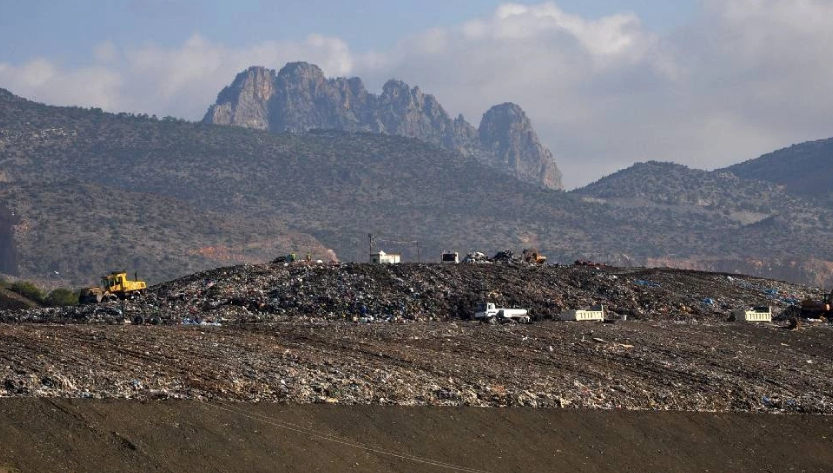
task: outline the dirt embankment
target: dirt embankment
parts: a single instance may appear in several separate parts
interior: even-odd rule
[[[787,471],[826,472],[833,463],[833,418],[825,416],[626,412],[516,409],[295,406],[275,404],[234,404],[187,401],[106,401],[10,399],[0,401],[0,471],[21,472],[94,471],[144,472],[167,471],[280,472],[320,471],[429,473],[452,472],[537,472],[582,471],[594,472]]]

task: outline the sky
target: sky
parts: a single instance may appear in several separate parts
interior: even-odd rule
[[[553,151],[568,188],[583,185],[642,160],[674,161],[694,168],[715,169],[796,143],[833,136],[833,47],[833,0],[562,0],[514,3],[488,0],[351,1],[87,0],[0,0],[0,86],[24,97],[49,104],[92,106],[115,112],[126,111],[199,120],[222,87],[230,83],[236,73],[253,64],[278,69],[289,61],[302,60],[318,64],[330,76],[360,76],[371,91],[378,92],[385,81],[395,77],[435,95],[452,117],[461,113],[477,127],[483,113],[494,104],[513,101],[526,110],[542,142]]]

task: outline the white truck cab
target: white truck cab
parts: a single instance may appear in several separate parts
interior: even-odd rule
[[[493,303],[480,303],[474,316],[476,320],[488,322],[492,321],[503,322],[532,323],[527,309],[513,308],[499,308]]]

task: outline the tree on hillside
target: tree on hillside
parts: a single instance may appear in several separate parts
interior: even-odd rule
[[[49,293],[45,300],[46,305],[54,307],[77,305],[79,301],[79,294],[68,289],[64,288],[57,288]]]

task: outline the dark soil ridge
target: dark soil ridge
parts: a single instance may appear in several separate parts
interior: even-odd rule
[[[826,472],[833,463],[833,417],[823,416],[690,413],[676,412],[631,412],[512,409],[307,406],[272,404],[237,404],[170,401],[158,402],[20,399],[0,399],[0,472],[98,471],[103,472],[209,471],[238,472],[301,472],[318,471],[427,473],[450,472],[596,472],[785,471]]]

